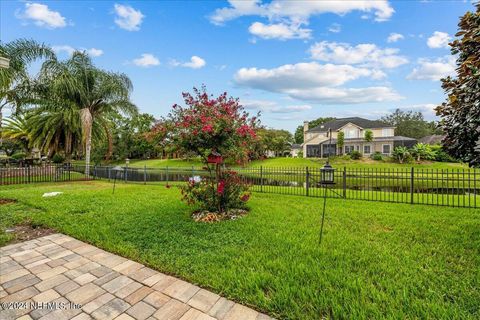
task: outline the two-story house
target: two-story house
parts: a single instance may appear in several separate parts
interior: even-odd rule
[[[308,121],[304,121],[304,142],[302,145],[304,157],[325,157],[340,154],[347,154],[355,150],[366,156],[379,152],[385,155],[390,155],[395,147],[400,146],[404,146],[411,147],[416,143],[416,139],[400,136],[395,136],[395,127],[391,126],[380,121],[374,121],[357,117],[341,118],[330,121],[316,127],[309,129],[308,125]],[[341,148],[337,146],[337,139],[339,131],[344,133],[344,144]],[[373,137],[372,141],[365,141],[365,131],[371,130]],[[331,132],[331,141],[328,133]]]

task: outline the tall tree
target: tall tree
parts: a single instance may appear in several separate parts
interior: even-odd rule
[[[388,115],[381,118],[381,122],[382,121],[388,124],[396,127],[395,131],[395,135],[411,137],[412,138],[420,138],[434,133],[430,123],[424,120],[423,114],[420,112],[408,111],[404,111],[400,109],[396,109],[394,112]]]
[[[126,114],[135,114],[138,110],[130,101],[130,93],[132,89],[132,83],[126,75],[102,70],[94,66],[91,60],[85,53],[75,52],[70,59],[61,62],[56,59],[50,59],[43,63],[40,73],[39,82],[54,92],[53,96],[66,106],[75,108],[79,111],[85,147],[85,174],[89,173],[91,151],[92,145],[92,129],[95,123],[101,124],[109,134],[106,117],[113,112],[122,112]],[[49,100],[45,97],[45,105],[49,105]]]
[[[442,117],[441,125],[446,135],[444,142],[444,146],[450,155],[466,162],[471,166],[480,166],[480,44],[480,3],[476,3],[476,12],[467,12],[460,20],[458,25],[459,29],[456,35],[457,39],[450,43],[451,49],[451,53],[457,57],[456,77],[448,77],[442,80],[442,87],[448,96],[447,101],[437,108],[437,114]]]
[[[32,40],[20,39],[6,43],[0,43],[0,56],[10,60],[8,68],[0,68],[0,134],[3,114],[3,109],[7,106],[14,108],[21,107],[23,104],[28,103],[29,99],[26,90],[22,90],[29,86],[27,85],[29,78],[28,69],[28,65],[32,62],[40,58],[52,58],[56,57],[50,47]]]
[[[296,143],[300,144],[304,142],[304,136],[303,132],[304,128],[302,124],[296,128],[294,135],[295,144]],[[309,122],[309,128],[311,128],[315,127],[319,125],[335,119],[336,118],[328,117],[320,117],[314,120],[310,121]]]

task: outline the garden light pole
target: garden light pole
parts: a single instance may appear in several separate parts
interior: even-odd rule
[[[319,244],[321,244],[323,232],[325,213],[326,209],[327,191],[328,185],[332,185],[335,184],[334,177],[334,173],[335,169],[330,165],[329,160],[331,149],[331,142],[332,138],[331,133],[331,128],[328,132],[329,136],[329,147],[326,164],[320,169],[321,173],[321,179],[320,181],[321,185],[324,189],[324,196],[321,225],[319,240]]]
[[[113,168],[112,169],[114,173],[114,181],[112,194],[114,194],[115,190],[116,182],[118,173],[121,171],[123,171],[123,168],[119,166],[116,166]]]

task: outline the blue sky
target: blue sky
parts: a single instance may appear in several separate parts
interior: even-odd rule
[[[132,99],[142,111],[158,117],[167,114],[173,104],[181,102],[181,92],[203,84],[214,94],[225,91],[238,98],[251,112],[262,111],[262,123],[270,127],[294,130],[301,122],[323,116],[358,116],[375,119],[399,107],[424,112],[427,119],[434,119],[433,107],[445,98],[438,79],[454,72],[454,61],[446,44],[455,34],[459,17],[474,7],[470,1],[276,1],[238,1],[38,1],[1,1],[0,36],[2,43],[22,37],[31,38],[54,46],[61,58],[67,58],[73,49],[85,50],[91,54],[95,63],[102,68],[126,73],[133,80],[134,88]]]

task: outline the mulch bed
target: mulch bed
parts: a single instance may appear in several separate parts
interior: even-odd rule
[[[197,211],[193,213],[192,214],[192,218],[197,222],[216,222],[226,220],[235,220],[242,217],[248,213],[248,211],[247,210],[239,209],[232,209],[227,212],[222,213],[206,211],[207,210],[201,211]]]
[[[33,226],[29,223],[24,223],[8,229],[5,231],[8,233],[14,233],[14,239],[8,243],[10,244],[15,243],[22,242],[45,236],[55,233],[57,232],[53,229],[47,228],[39,226]]]

